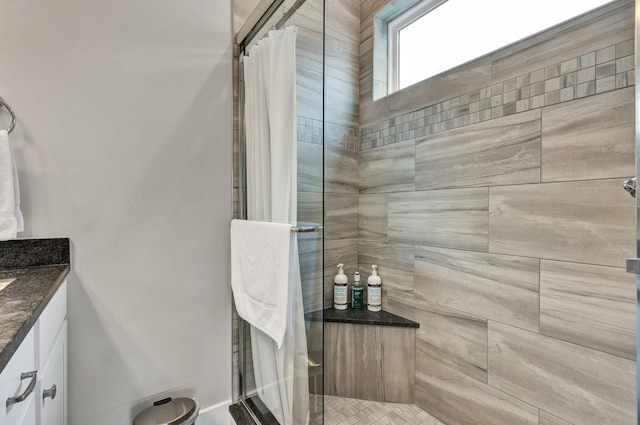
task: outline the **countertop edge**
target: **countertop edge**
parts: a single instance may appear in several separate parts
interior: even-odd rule
[[[26,320],[18,327],[10,341],[3,346],[0,351],[0,374],[2,372],[14,354],[42,313],[70,272],[70,264],[57,264],[59,265],[43,266],[44,267],[56,267],[64,266],[64,268],[57,277],[44,296],[27,320]],[[35,269],[41,267],[33,267]]]

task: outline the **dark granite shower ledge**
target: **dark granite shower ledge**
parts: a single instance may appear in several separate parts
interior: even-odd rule
[[[401,327],[416,328],[420,327],[419,323],[413,321],[386,311],[372,312],[365,309],[361,310],[354,310],[350,308],[346,310],[338,310],[331,308],[309,313],[305,315],[306,320],[340,323],[371,325]]]

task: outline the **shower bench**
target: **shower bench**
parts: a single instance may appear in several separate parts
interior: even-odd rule
[[[340,311],[331,308],[318,312],[312,313],[306,317],[312,321],[324,321],[324,394],[328,395],[377,401],[407,403],[414,403],[415,359],[415,336],[419,323],[385,311],[373,312],[365,310],[350,310]]]

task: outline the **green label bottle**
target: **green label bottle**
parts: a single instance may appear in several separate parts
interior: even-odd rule
[[[364,304],[363,299],[364,301],[364,288],[360,282],[360,273],[355,271],[354,278],[354,284],[351,290],[351,308],[354,310],[362,310]]]

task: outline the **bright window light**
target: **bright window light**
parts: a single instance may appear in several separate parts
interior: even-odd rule
[[[448,0],[433,8],[435,2],[431,0],[431,9],[420,8],[421,3],[389,23],[391,91],[401,89],[551,27],[607,3],[612,0],[537,0],[533,2],[518,0]]]

